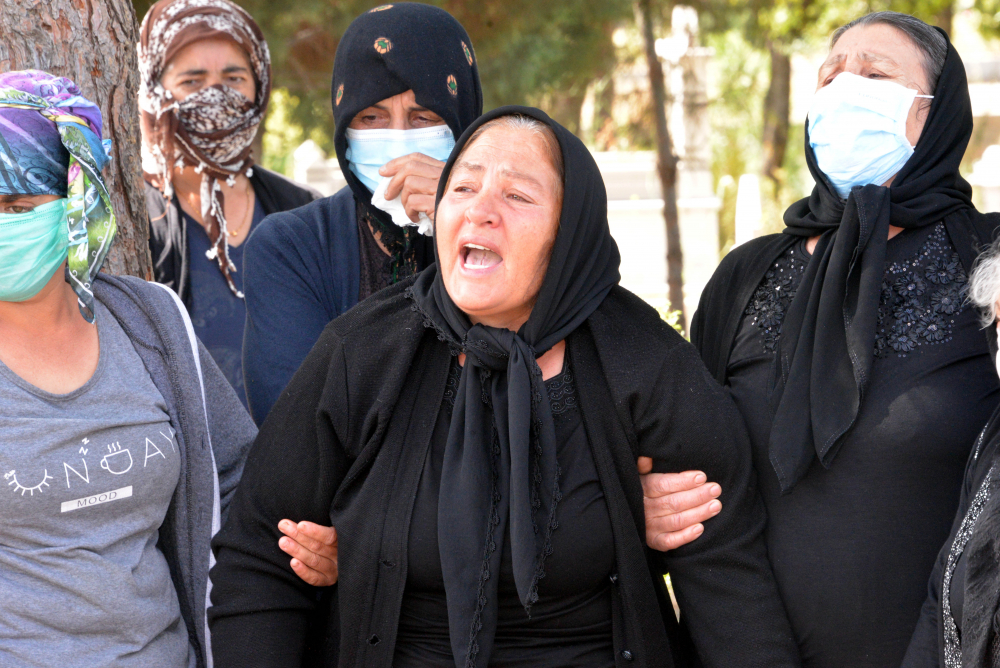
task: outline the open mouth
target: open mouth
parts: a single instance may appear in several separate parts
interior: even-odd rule
[[[495,251],[487,247],[481,245],[470,243],[466,243],[461,250],[461,254],[463,266],[467,269],[474,270],[480,270],[489,269],[498,265],[503,261],[501,256]]]

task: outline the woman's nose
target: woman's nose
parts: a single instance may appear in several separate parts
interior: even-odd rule
[[[492,226],[496,225],[500,222],[499,207],[498,207],[500,195],[489,188],[483,188],[473,199],[466,210],[466,220],[474,224]]]

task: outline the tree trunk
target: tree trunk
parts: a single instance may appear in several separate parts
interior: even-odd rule
[[[677,204],[677,170],[678,158],[674,155],[666,117],[666,90],[663,69],[655,52],[651,0],[638,0],[636,14],[642,30],[652,94],[653,113],[656,125],[658,168],[664,202],[664,213],[667,247],[666,251],[668,296],[671,309],[680,311],[680,322],[686,331],[687,327],[684,309],[683,280],[683,256],[681,244]]]
[[[104,138],[112,139],[111,160],[104,173],[116,215],[118,230],[117,239],[104,266],[110,273],[152,278],[148,241],[148,221],[141,170],[139,118],[137,104],[138,72],[135,46],[138,41],[138,26],[132,4],[127,0],[4,0],[0,5],[0,71],[38,69],[70,78],[81,87],[83,94],[102,108]]]
[[[770,82],[764,104],[763,117],[762,150],[763,154],[762,175],[770,179],[774,184],[776,197],[781,187],[781,171],[786,153],[789,131],[791,70],[790,58],[773,44],[768,44],[771,59]]]

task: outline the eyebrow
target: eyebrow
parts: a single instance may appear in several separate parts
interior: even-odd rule
[[[899,66],[897,62],[887,56],[875,53],[867,52],[861,52],[859,56],[861,60],[871,63],[878,62],[886,62],[897,67]],[[820,72],[843,62],[846,58],[846,54],[840,54],[826,60],[820,68]]]
[[[430,110],[422,106],[418,105],[414,105],[407,108],[407,112],[412,112],[416,111],[419,112],[423,111],[430,112]],[[383,104],[381,100],[380,102],[371,105],[371,107],[384,111],[389,111],[388,106]]]
[[[542,186],[541,182],[529,174],[510,169],[505,168],[501,170],[501,174],[509,176],[515,179],[529,182],[541,188]]]
[[[481,164],[469,162],[464,160],[459,160],[455,165],[454,169],[463,169],[474,172],[480,173],[485,171],[485,167]]]
[[[506,176],[531,183],[539,187],[543,187],[542,183],[532,176],[523,172],[507,168],[502,168],[500,174]],[[454,170],[462,169],[477,173],[486,172],[486,167],[480,164],[461,160],[455,164]]]
[[[204,76],[208,74],[208,70],[203,68],[196,69],[191,69],[181,72],[176,76]],[[238,72],[249,72],[249,68],[239,65],[231,65],[226,67],[221,71],[225,74],[228,74]]]

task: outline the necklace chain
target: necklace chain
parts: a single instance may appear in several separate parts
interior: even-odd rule
[[[234,238],[243,233],[244,229],[248,225],[248,220],[252,220],[253,212],[251,208],[251,191],[252,185],[248,184],[245,196],[246,202],[246,212],[243,223],[241,225],[239,230],[235,231],[227,231],[228,236]],[[249,219],[247,215],[247,214],[249,214]]]

